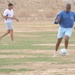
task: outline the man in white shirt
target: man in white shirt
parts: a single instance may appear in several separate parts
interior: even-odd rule
[[[4,20],[5,20],[6,28],[7,32],[5,33],[1,36],[0,35],[0,40],[7,35],[10,34],[11,40],[14,41],[13,32],[12,22],[14,18],[17,22],[19,21],[14,15],[13,8],[13,4],[11,3],[8,4],[8,9],[5,10],[2,16],[3,16]]]

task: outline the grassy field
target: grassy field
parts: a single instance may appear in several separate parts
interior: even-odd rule
[[[70,40],[69,49],[70,55],[68,56],[63,56],[63,57],[59,55],[57,58],[52,58],[55,47],[56,40],[57,34],[58,26],[54,25],[44,24],[34,24],[30,25],[32,24],[18,23],[20,24],[14,24],[14,29],[15,41],[13,42],[12,43],[8,36],[2,39],[2,41],[0,43],[0,75],[75,75],[75,33],[73,30],[73,34]],[[0,24],[1,31],[0,29],[0,33],[1,35],[4,31],[4,28],[3,23],[1,26]],[[64,48],[64,42],[63,40],[60,48]]]

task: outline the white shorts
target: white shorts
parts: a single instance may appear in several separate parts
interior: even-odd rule
[[[13,29],[12,24],[11,22],[7,23],[6,24],[6,30],[10,30]]]
[[[60,27],[58,31],[58,37],[56,38],[62,38],[66,35],[70,37],[71,37],[72,33],[72,28],[66,28]]]

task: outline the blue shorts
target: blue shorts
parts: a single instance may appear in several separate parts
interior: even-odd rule
[[[7,23],[6,24],[6,30],[10,30],[13,29],[12,24],[11,22]]]
[[[66,28],[60,27],[58,31],[58,37],[56,38],[62,38],[66,35],[70,37],[71,37],[72,33],[72,28]]]

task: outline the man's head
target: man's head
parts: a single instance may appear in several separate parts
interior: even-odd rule
[[[9,9],[13,9],[13,4],[11,3],[9,3],[8,6]]]
[[[65,6],[66,12],[70,12],[71,8],[71,4],[66,4],[66,8]]]

